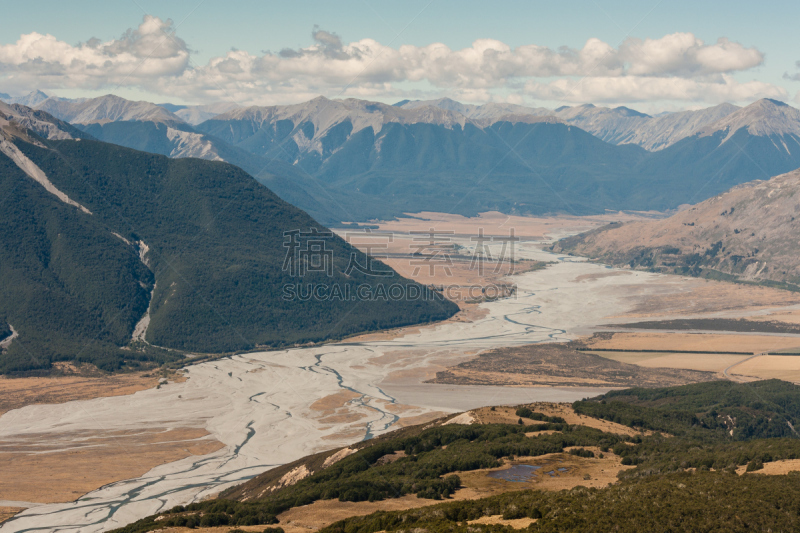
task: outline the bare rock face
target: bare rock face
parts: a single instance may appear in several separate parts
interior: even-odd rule
[[[750,135],[766,137],[800,136],[800,110],[781,102],[770,99],[761,99],[746,107],[738,110],[711,124],[699,132],[701,136],[710,135],[718,131],[725,131],[727,135],[722,142],[728,141],[738,130],[745,128]],[[789,152],[791,149],[784,146]],[[795,149],[800,148],[796,144]]]
[[[715,122],[721,120],[740,109],[739,107],[732,104],[724,103],[710,108],[670,113],[652,118],[644,124],[632,131],[630,135],[622,139],[621,143],[638,145],[648,150],[653,151],[664,149],[687,137],[694,135]]]
[[[7,104],[0,101],[0,130],[20,130],[16,133],[23,135],[22,130],[29,130],[44,138],[51,140],[67,140],[85,138],[91,138],[91,136],[84,133],[69,124],[58,119],[43,111],[35,110],[20,104]]]
[[[586,256],[616,265],[702,276],[731,276],[742,280],[783,282],[800,286],[800,169],[771,179],[746,183],[691,207],[686,208],[668,219],[612,225],[561,241],[553,249]]]

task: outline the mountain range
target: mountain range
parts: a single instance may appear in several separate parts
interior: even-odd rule
[[[179,105],[166,103],[157,105],[163,108],[179,117],[188,124],[195,125],[199,124],[215,116],[240,107],[236,104],[228,102],[219,102],[214,104],[188,106],[186,105]]]
[[[654,152],[632,144],[611,144],[555,115],[515,114],[517,107],[504,105],[466,106],[448,101],[437,101],[435,106],[411,102],[396,106],[350,99],[335,101],[318,98],[301,105],[235,109],[196,126],[198,130],[251,153],[289,163],[315,179],[352,219],[385,218],[404,212],[439,211],[470,215],[489,210],[525,214],[560,212],[584,214],[615,210],[665,210],[701,200],[755,177],[765,178],[800,167],[800,150],[792,149],[800,138],[800,110],[774,100],[761,100],[741,109],[729,106],[674,117],[664,116],[653,119],[671,131],[661,130],[651,139],[667,137],[672,144]],[[758,125],[764,123],[782,123],[781,128],[769,129]],[[674,143],[675,132],[692,133]],[[633,120],[646,120],[643,116],[625,112]],[[709,125],[707,121],[719,115],[725,116]],[[572,120],[587,116],[573,113]]]
[[[756,180],[736,187],[724,193],[687,208],[666,219],[612,225],[561,241],[553,248],[558,251],[567,251],[615,265],[672,273],[755,282],[776,282],[790,289],[800,287],[800,245],[797,238],[800,228],[800,169],[768,180]]]
[[[704,127],[736,111],[738,106],[726,103],[705,109],[668,113],[654,117],[623,106],[615,108],[600,107],[590,104],[575,106],[563,106],[553,110],[542,108],[532,108],[520,105],[491,103],[479,106],[463,104],[447,98],[428,101],[406,101],[400,103],[402,108],[417,108],[427,106],[434,106],[457,112],[479,123],[501,120],[506,117],[521,116],[552,116],[560,119],[566,123],[580,128],[611,144],[634,144],[651,151],[662,149],[696,133]]]
[[[800,111],[776,100],[761,100],[741,109],[728,103],[701,110],[650,116],[624,107],[608,108],[587,105],[550,110],[495,102],[479,106],[448,100],[406,101],[391,105],[354,99],[332,100],[320,97],[301,104],[265,107],[235,107],[227,103],[203,108],[129,101],[111,95],[87,100],[44,99],[37,93],[26,98],[46,111],[103,141],[177,158],[190,157],[226,161],[241,167],[285,200],[301,208],[323,223],[390,218],[409,212],[436,211],[471,215],[490,210],[521,214],[567,213],[588,214],[614,210],[669,210],[700,201],[753,178],[763,179],[800,167]],[[225,112],[197,124],[187,123],[182,116],[192,120],[228,108]]]
[[[98,140],[174,158],[194,157],[215,161],[225,161],[240,167],[277,193],[281,198],[310,212],[318,219],[330,223],[342,220],[342,213],[335,213],[327,204],[327,196],[318,199],[319,186],[314,184],[306,174],[283,161],[264,158],[197,131],[178,115],[185,112],[194,113],[197,108],[208,109],[229,109],[231,105],[209,106],[174,106],[170,104],[157,105],[148,102],[128,100],[112,95],[89,99],[70,100],[56,97],[50,97],[38,91],[16,100],[36,101],[35,109],[45,111],[63,121],[68,121]]]
[[[108,371],[178,357],[185,351],[212,353],[325,340],[364,331],[443,319],[455,314],[457,307],[421,286],[395,275],[389,280],[347,268],[351,260],[367,265],[367,257],[327,230],[301,210],[285,202],[233,164],[191,158],[173,159],[94,140],[90,135],[49,115],[23,106],[0,104],[0,331],[18,334],[0,357],[0,372],[48,369],[54,361],[90,362]],[[359,285],[369,294],[376,292],[379,282],[409,285],[420,295],[420,299],[286,298],[284,287],[300,283],[338,287],[354,296]],[[287,270],[286,232],[323,235],[325,269]],[[293,261],[315,261],[305,254]]]

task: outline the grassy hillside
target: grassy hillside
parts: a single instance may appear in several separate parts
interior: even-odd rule
[[[448,503],[406,511],[384,512],[346,519],[321,530],[325,533],[375,533],[381,531],[413,531],[465,533],[490,532],[514,532],[508,525],[482,525],[469,522],[484,517],[501,517],[505,519],[533,518],[527,531],[546,532],[638,532],[796,531],[800,524],[797,501],[800,496],[800,474],[784,476],[740,476],[727,472],[672,473],[666,476],[628,480],[605,489],[579,487],[569,491],[558,492],[518,491],[478,500]]]
[[[326,238],[332,273],[313,271],[299,279],[283,269],[286,253],[284,231],[327,231],[306,214],[284,202],[240,169],[226,163],[189,159],[175,160],[95,141],[43,141],[44,148],[16,138],[15,143],[61,191],[93,212],[89,216],[62,202],[24,174],[8,157],[0,156],[2,197],[0,253],[0,316],[20,333],[0,362],[0,372],[47,369],[52,361],[81,359],[113,370],[142,355],[127,349],[134,326],[150,306],[151,319],[145,340],[163,348],[214,353],[339,338],[353,333],[443,319],[455,313],[456,305],[433,296],[427,289],[402,278],[375,278],[357,271],[344,275],[352,254],[361,265],[366,264],[365,256],[337,237]],[[378,283],[410,285],[429,299],[387,301],[383,299],[284,299],[284,285],[296,283],[338,286],[354,295],[361,284],[373,293]],[[139,260],[145,244],[150,250]]]
[[[736,187],[720,195],[685,209],[666,219],[612,225],[559,241],[553,249],[594,258],[610,264],[662,272],[771,285],[792,290],[800,290],[800,265],[796,235],[800,229],[796,197],[800,189],[800,171],[794,171],[765,181],[757,181]]]
[[[468,531],[468,521],[501,514],[504,519],[532,518],[531,530],[552,531],[618,530],[623,531],[717,531],[710,524],[729,530],[745,531],[752,527],[795,528],[799,525],[800,474],[759,477],[735,474],[740,465],[756,472],[764,463],[800,458],[800,439],[791,429],[800,414],[800,387],[775,380],[750,384],[719,382],[658,389],[627,389],[573,404],[575,414],[615,421],[603,430],[535,412],[526,406],[517,409],[518,424],[436,424],[407,428],[352,447],[348,456],[334,449],[266,473],[221,495],[220,499],[178,507],[158,517],[146,518],[119,531],[134,533],[166,526],[244,525],[277,523],[280,512],[322,500],[337,499],[342,502],[375,501],[412,494],[427,500],[447,499],[463,486],[462,477],[481,469],[497,468],[516,458],[530,460],[550,454],[568,453],[593,460],[598,452],[621,458],[620,482],[602,489],[577,486],[557,492],[509,489],[503,494],[405,511],[379,512],[330,525],[325,531],[368,533],[423,528],[428,531]],[[287,473],[308,469],[313,474],[287,486],[281,481]],[[469,526],[505,532],[505,526]],[[633,427],[640,432],[621,431]]]

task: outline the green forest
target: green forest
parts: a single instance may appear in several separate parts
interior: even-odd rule
[[[530,425],[509,424],[419,426],[400,430],[364,443],[359,451],[292,485],[247,502],[233,499],[242,492],[234,488],[222,494],[220,499],[180,506],[159,516],[143,519],[118,531],[136,533],[167,526],[189,526],[274,524],[282,511],[323,499],[346,501],[374,501],[411,494],[433,500],[448,500],[461,485],[456,473],[495,467],[516,456],[540,456],[573,448],[570,453],[589,458],[595,454],[582,448],[592,446],[622,457],[623,464],[635,467],[621,472],[619,483],[602,489],[579,487],[558,492],[518,491],[478,500],[449,502],[410,511],[380,512],[364,517],[354,517],[332,525],[325,531],[341,533],[371,533],[381,531],[446,531],[511,530],[505,526],[468,526],[465,521],[500,514],[507,518],[536,518],[531,531],[740,531],[769,526],[774,531],[796,529],[800,523],[800,473],[786,476],[738,476],[737,466],[757,471],[770,461],[800,458],[800,438],[794,434],[785,435],[778,427],[793,424],[800,411],[800,387],[776,380],[745,384],[715,382],[671,388],[618,390],[572,405],[577,412],[647,431],[631,436],[610,433],[545,416],[521,405],[516,414],[542,423]],[[553,430],[531,437],[524,434]]]
[[[4,340],[12,335],[12,332],[8,324],[6,324],[0,323],[0,341]]]
[[[325,533],[373,533],[381,531],[413,531],[465,533],[494,532],[510,533],[517,531],[509,526],[472,524],[467,522],[486,516],[502,515],[506,519],[529,517],[538,519],[526,529],[537,532],[655,532],[709,532],[796,531],[800,525],[800,472],[784,476],[739,476],[734,473],[704,471],[692,473],[680,473],[629,480],[602,489],[579,487],[567,491],[549,492],[528,490],[512,492],[484,499],[450,502],[408,511],[380,512],[362,517],[354,517],[335,523],[321,531]]]
[[[40,167],[57,188],[93,212],[90,216],[62,202],[31,180],[8,157],[0,157],[0,314],[20,334],[0,360],[0,373],[46,371],[54,361],[88,362],[110,372],[182,358],[182,352],[221,353],[335,339],[361,332],[440,320],[453,316],[458,307],[430,290],[398,276],[380,279],[355,270],[345,274],[352,255],[363,266],[367,257],[335,235],[324,239],[330,260],[330,271],[308,271],[301,279],[284,270],[286,231],[329,231],[300,210],[284,202],[242,170],[226,163],[192,159],[172,159],[95,141],[40,141],[45,147],[14,140],[21,151]],[[348,286],[353,296],[360,285],[375,291],[377,283],[414,286],[421,298],[390,301],[379,298],[365,300],[284,298],[284,285],[295,283]],[[144,345],[134,349],[128,346],[135,325],[150,306],[151,318]],[[140,261],[141,242],[150,249]]]

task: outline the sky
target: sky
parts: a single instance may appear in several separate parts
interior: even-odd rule
[[[240,105],[268,105],[297,103],[321,95],[331,98],[353,97],[393,103],[399,100],[448,97],[468,103],[503,102],[550,107],[588,103],[613,106],[624,105],[647,112],[705,107],[723,102],[744,104],[766,97],[800,105],[800,41],[795,25],[800,18],[800,2],[646,0],[628,1],[497,2],[425,0],[388,1],[368,0],[311,1],[125,0],[74,0],[70,2],[43,1],[5,3],[0,21],[0,92],[17,96],[36,89],[62,97],[88,97],[111,93],[132,99],[189,104],[228,102]]]

